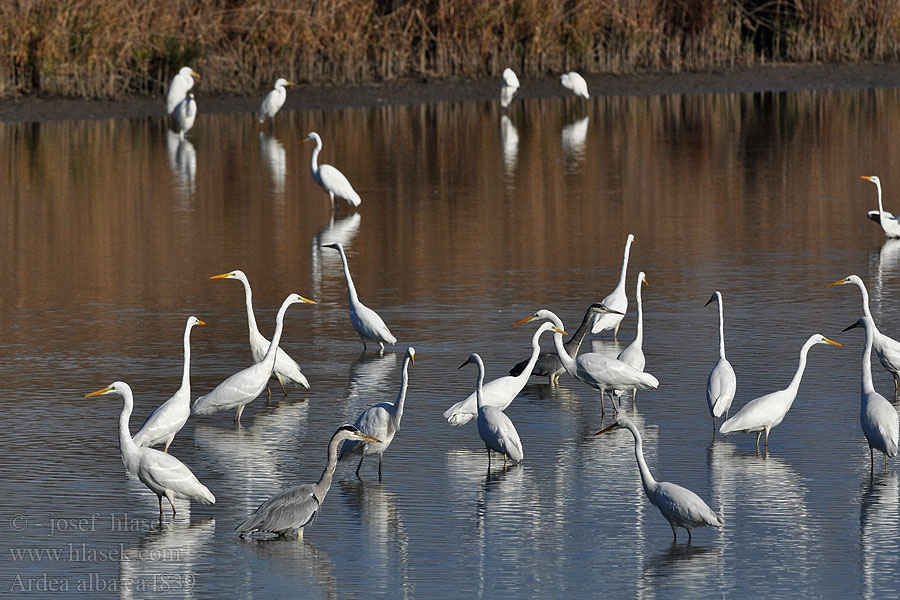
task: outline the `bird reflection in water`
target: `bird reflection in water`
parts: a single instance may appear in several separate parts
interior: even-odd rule
[[[301,535],[298,539],[277,538],[265,539],[239,538],[240,547],[258,560],[242,563],[248,566],[243,578],[250,582],[250,586],[254,589],[266,587],[273,590],[291,590],[292,596],[297,598],[316,597],[331,599],[339,599],[337,578],[334,573],[336,566],[328,554]],[[254,579],[259,579],[258,584],[253,584]],[[282,595],[273,592],[272,596]]]
[[[386,388],[387,382],[396,368],[397,354],[393,352],[389,352],[382,354],[367,354],[364,350],[350,365],[348,381],[347,398],[350,403],[369,402],[371,390],[381,390]]]
[[[724,570],[723,548],[716,546],[705,546],[690,544],[680,544],[672,543],[669,548],[648,559],[643,567],[639,587],[650,590],[656,590],[660,596],[680,597],[684,598],[704,595],[708,589],[729,589],[719,586],[717,582],[709,583],[709,579],[716,579]]]
[[[350,249],[353,239],[359,231],[361,220],[360,213],[354,213],[344,218],[335,220],[335,213],[332,212],[328,226],[323,227],[312,239],[311,249],[312,291],[313,297],[318,298],[322,297],[323,279],[326,273],[330,274],[332,284],[343,286],[342,265],[340,255],[322,246],[335,243],[340,243],[344,246],[345,251]]]
[[[863,598],[877,598],[897,594],[894,585],[900,572],[896,558],[900,545],[900,512],[898,512],[898,475],[896,471],[890,471],[886,474],[873,474],[865,478],[860,501],[860,545],[862,576]]]
[[[500,120],[500,139],[502,151],[505,177],[510,180],[514,178],[517,163],[519,146],[519,136],[515,126],[507,115],[503,115]]]
[[[569,162],[569,168],[576,167],[582,163],[584,159],[587,134],[588,130],[589,116],[583,116],[583,117],[563,127],[561,131],[561,142],[563,151]]]
[[[260,156],[262,161],[267,167],[273,183],[273,191],[277,200],[283,200],[287,166],[286,165],[286,152],[282,143],[272,135],[260,131],[258,135],[258,143]]]
[[[166,130],[166,144],[169,163],[177,184],[175,188],[180,198],[184,201],[192,199],[196,192],[196,185],[197,159],[195,147],[189,140],[181,138],[174,131]]]

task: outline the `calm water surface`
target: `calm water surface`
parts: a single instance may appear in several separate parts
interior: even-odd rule
[[[858,176],[877,173],[885,184],[887,208],[898,212],[900,92],[870,91],[516,101],[506,117],[495,104],[477,103],[288,113],[260,132],[250,115],[202,115],[183,144],[157,119],[0,125],[0,223],[2,443],[0,591],[11,595],[125,597],[509,597],[897,597],[900,581],[900,519],[896,462],[870,479],[867,447],[858,423],[861,331],[840,332],[861,314],[857,289],[824,285],[854,272],[866,280],[881,330],[897,337],[900,248],[864,217],[876,204],[876,189]],[[628,232],[636,234],[626,286],[632,302],[617,343],[608,337],[587,342],[594,350],[616,353],[635,335],[634,284],[640,269],[648,274],[644,296],[646,365],[662,386],[623,403],[644,435],[645,455],[656,477],[689,486],[724,516],[723,530],[696,530],[692,545],[672,544],[670,526],[643,495],[628,432],[593,437],[612,417],[602,417],[596,393],[569,377],[556,389],[535,378],[507,411],[524,441],[525,464],[490,472],[475,424],[452,429],[440,413],[474,389],[475,369],[456,369],[471,351],[482,353],[491,379],[528,355],[533,326],[509,327],[538,308],[552,308],[573,331],[587,305],[614,289]],[[136,391],[132,431],[180,385],[184,320],[192,313],[209,324],[193,331],[193,398],[250,362],[241,285],[207,278],[238,267],[252,282],[259,326],[270,336],[276,309],[290,291],[320,301],[289,310],[282,344],[300,362],[313,387],[249,405],[239,430],[228,413],[192,418],[170,447],[217,496],[215,506],[179,504],[175,521],[158,528],[156,496],[124,472],[116,437],[119,397],[82,397],[118,379]],[[383,483],[369,458],[358,481],[352,464],[341,464],[320,516],[301,541],[241,542],[233,530],[259,503],[286,485],[318,479],[332,431],[370,405],[397,396],[403,352],[412,343],[417,351],[401,430],[385,457]],[[716,310],[704,304],[716,288],[724,293],[728,355],[739,377],[735,410],[754,397],[786,386],[796,369],[800,345],[816,331],[841,341],[846,347],[815,346],[794,408],[771,435],[769,456],[758,456],[751,435],[712,439],[704,386],[718,353]],[[349,320],[338,253],[318,245],[344,242],[360,297],[382,315],[401,342],[382,356],[362,349]],[[309,174],[310,145],[298,143],[313,129],[324,138],[323,160],[344,170],[364,199],[361,208],[334,215]],[[876,365],[876,387],[891,395],[891,378]]]

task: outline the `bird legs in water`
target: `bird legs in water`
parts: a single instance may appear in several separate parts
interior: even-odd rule
[[[673,543],[677,542],[677,536],[676,525],[670,521],[669,523],[673,531]],[[686,530],[688,534],[689,538],[687,543],[690,544],[692,540],[691,531],[689,528],[685,527]]]
[[[900,374],[894,373],[893,376],[895,387],[895,392],[893,402],[895,405],[898,401],[898,383],[900,383]]]
[[[874,450],[870,445],[870,473],[874,473]],[[886,454],[884,455],[885,469],[885,475],[888,471],[888,455]]]
[[[379,454],[379,458],[378,471],[379,482],[383,481],[382,480],[382,456],[383,455]],[[358,479],[361,479],[359,472],[365,456],[365,453],[361,457],[356,470],[356,475]]]
[[[605,396],[608,392],[605,390],[601,390],[601,416],[605,414]],[[616,402],[612,393],[609,393],[609,397],[614,410],[617,413],[619,410],[618,404]]]
[[[172,509],[172,518],[174,518],[176,514],[176,510],[174,506],[173,499],[170,492],[166,492],[165,496],[169,503]],[[163,494],[158,495],[159,507],[159,519],[160,525],[162,525],[163,519],[163,511],[162,502]]]
[[[765,431],[765,438],[764,447],[766,455],[767,453],[767,447],[769,431],[768,429],[764,429],[759,431],[757,437],[756,444],[757,452],[759,452],[759,444],[760,438]]]
[[[363,462],[365,455],[366,454],[362,454],[356,470],[356,475],[358,479],[361,479],[359,472]]]

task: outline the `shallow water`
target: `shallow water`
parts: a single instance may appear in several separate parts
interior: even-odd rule
[[[881,175],[887,207],[896,211],[900,92],[882,90],[516,101],[506,116],[495,104],[475,103],[287,113],[260,132],[249,115],[202,115],[182,144],[156,119],[0,125],[0,216],[3,408],[0,529],[9,548],[0,555],[0,592],[55,597],[86,591],[97,597],[558,597],[782,596],[892,597],[900,580],[897,464],[870,478],[867,447],[858,423],[861,331],[840,332],[861,314],[858,290],[824,285],[854,272],[868,283],[874,315],[885,333],[896,336],[900,251],[864,213],[876,206],[876,189],[859,175]],[[456,369],[472,351],[483,355],[491,379],[528,355],[533,326],[509,327],[538,308],[551,308],[574,330],[588,304],[613,291],[627,233],[635,233],[628,273],[629,313],[618,336],[585,342],[596,351],[618,352],[635,336],[635,275],[646,271],[644,353],[661,389],[622,403],[643,434],[646,459],[657,478],[688,486],[722,514],[725,528],[695,530],[692,544],[674,543],[667,522],[643,495],[629,433],[593,434],[610,422],[593,391],[567,376],[556,389],[534,378],[507,412],[524,441],[525,463],[491,472],[474,424],[451,429],[440,414],[474,389],[475,368]],[[123,471],[116,435],[120,398],[83,396],[118,379],[136,391],[132,431],[180,385],[183,323],[192,313],[208,323],[191,334],[194,399],[250,361],[241,285],[207,278],[237,267],[249,275],[261,330],[270,336],[278,304],[292,291],[320,302],[289,309],[282,345],[300,362],[313,387],[249,404],[239,430],[228,413],[192,418],[170,448],[218,498],[215,506],[178,504],[178,516],[159,529],[155,496]],[[233,529],[263,500],[286,485],[318,479],[332,431],[370,405],[396,397],[404,349],[411,343],[417,350],[402,427],[384,459],[384,480],[378,483],[375,460],[367,458],[358,481],[352,464],[342,463],[318,519],[300,541],[239,541]],[[704,386],[718,353],[716,310],[704,304],[715,288],[724,292],[728,356],[739,377],[735,410],[757,395],[785,387],[796,369],[799,347],[817,331],[846,345],[813,347],[797,402],[770,438],[769,455],[757,455],[752,435],[713,439]],[[361,299],[380,313],[401,342],[382,356],[363,350],[347,316],[346,289],[337,253],[318,245],[343,241]],[[310,145],[298,143],[313,129],[326,143],[320,160],[340,167],[363,198],[361,209],[333,214],[309,172]],[[890,396],[892,379],[875,363],[876,387]]]

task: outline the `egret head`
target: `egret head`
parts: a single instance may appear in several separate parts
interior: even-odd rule
[[[513,327],[538,319],[543,319],[556,320],[556,315],[551,311],[544,309],[542,309],[529,316],[513,324]]]
[[[715,301],[719,298],[721,297],[721,293],[719,291],[715,291],[710,298],[705,304],[704,306],[708,306],[711,303]]]
[[[833,282],[827,285],[826,287],[829,287],[838,285],[842,285],[851,283],[855,284],[859,286],[864,286],[861,278],[856,275],[851,275],[843,279]]]
[[[131,392],[129,384],[119,381],[117,381],[104,388],[85,395],[85,397],[91,397],[113,393],[117,393],[124,396],[127,393]]]
[[[284,304],[286,305],[300,303],[317,304],[317,302],[306,298],[299,295],[295,293],[291,293],[285,300]]]
[[[339,242],[335,242],[330,244],[325,244],[321,247],[326,248],[331,248],[336,250],[340,252],[343,252],[343,247],[341,243]]]
[[[632,428],[634,426],[628,418],[623,416],[619,418],[609,426],[597,432],[595,435],[600,435],[619,428],[627,428],[630,424]]]
[[[310,132],[303,141],[313,141],[317,143],[317,144],[321,144],[321,139],[318,133],[314,132]]]
[[[845,332],[855,328],[860,327],[866,329],[870,323],[868,319],[864,316],[859,318],[856,322],[848,326],[841,331]]]
[[[187,325],[188,327],[192,327],[195,325],[201,325],[205,326],[208,324],[191,315],[188,319]]]
[[[407,350],[406,354],[409,358],[412,365],[416,364],[415,363],[415,350],[414,348],[410,346]]]
[[[638,273],[638,281],[649,287],[649,284],[646,277],[645,273],[642,271]]]
[[[235,270],[233,271],[209,277],[211,279],[216,279],[235,278],[246,282],[247,280],[246,276],[243,271],[239,270]]]
[[[875,184],[880,187],[880,180],[878,176],[860,176],[861,179],[864,179],[869,181]]]
[[[483,364],[480,357],[477,353],[473,353],[469,355],[466,361],[461,364],[458,368],[458,370],[469,364]]]
[[[285,86],[291,87],[296,85],[296,83],[285,79],[284,78],[280,78],[276,80],[274,87]]]
[[[179,75],[183,77],[191,77],[200,78],[200,75],[189,67],[185,66],[179,70]]]
[[[814,343],[819,344],[828,344],[837,346],[842,347],[842,344],[825,337],[820,334],[816,334],[813,338],[814,339]]]

